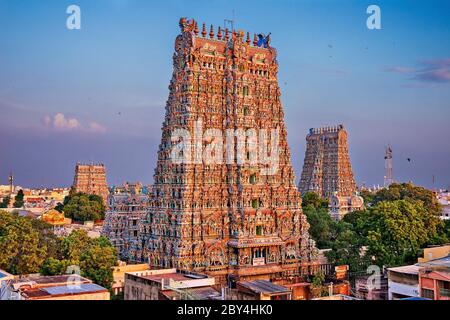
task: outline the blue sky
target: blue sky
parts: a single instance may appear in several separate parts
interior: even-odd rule
[[[310,127],[343,123],[348,129],[350,156],[358,184],[382,184],[384,171],[384,146],[390,142],[394,150],[394,176],[401,181],[411,180],[422,185],[432,187],[432,176],[436,175],[436,186],[450,186],[450,125],[450,3],[446,1],[263,1],[222,1],[66,0],[50,1],[28,0],[0,0],[0,183],[6,183],[9,171],[14,170],[17,183],[26,186],[67,186],[72,183],[74,166],[77,161],[104,162],[107,166],[109,184],[118,184],[127,180],[151,183],[161,134],[160,130],[172,71],[172,56],[175,37],[179,32],[178,21],[181,16],[191,17],[200,22],[222,26],[225,19],[234,19],[236,28],[256,33],[272,33],[272,45],[278,49],[279,78],[294,168],[299,179],[305,148],[305,135]],[[369,30],[366,26],[366,9],[372,3],[381,7],[382,30]],[[66,25],[66,7],[74,3],[81,7],[81,30],[67,30]]]

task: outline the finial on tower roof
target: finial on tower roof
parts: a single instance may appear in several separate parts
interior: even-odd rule
[[[180,18],[179,22],[179,26],[182,32],[184,31],[184,29],[186,22],[187,21],[185,17],[181,17],[183,18]]]
[[[247,36],[246,41],[247,45],[250,45],[251,40],[250,39],[250,34],[251,33],[247,32]]]
[[[195,26],[194,31],[195,35],[197,36],[199,32],[198,24],[199,23],[195,22]]]
[[[228,41],[229,39],[229,31],[227,27],[225,30],[225,40]]]
[[[210,30],[210,31],[209,35],[212,40],[214,37],[214,29],[213,25],[211,25]]]
[[[253,43],[254,46],[257,46],[258,42],[257,36],[258,35],[254,34],[254,38]]]
[[[207,24],[203,23],[202,32],[202,36],[205,37],[206,37],[207,34],[206,29],[206,25]]]
[[[218,40],[222,40],[222,30],[220,26],[219,25],[218,30],[217,36]]]

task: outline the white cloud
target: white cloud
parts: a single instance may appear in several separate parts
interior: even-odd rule
[[[62,130],[72,130],[81,128],[81,124],[80,123],[77,119],[73,118],[66,118],[64,114],[60,113],[59,113],[54,116],[53,123],[54,128]]]
[[[106,127],[94,121],[89,124],[89,131],[95,133],[105,133],[106,131]]]
[[[42,120],[43,125],[47,128],[52,129],[59,131],[76,131],[80,132],[101,133],[106,133],[106,127],[94,121],[90,122],[87,127],[83,126],[79,119],[66,117],[63,113],[58,113],[52,117],[48,115],[44,116]]]

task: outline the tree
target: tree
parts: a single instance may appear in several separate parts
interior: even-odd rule
[[[109,240],[103,236],[96,239],[90,238],[85,230],[75,230],[68,237],[60,238],[54,235],[52,227],[43,221],[17,215],[0,210],[0,268],[17,275],[40,272],[45,275],[56,275],[66,273],[68,266],[75,265],[80,266],[82,275],[107,288],[111,288],[112,280],[112,268],[115,264],[117,259],[116,251]]]
[[[339,233],[337,238],[332,242],[331,247],[332,250],[326,253],[327,258],[332,264],[337,265],[349,265],[349,270],[352,272],[357,272],[365,269],[368,264],[368,258],[362,251],[364,243],[363,238],[361,237],[347,225],[346,223]]]
[[[64,274],[68,265],[69,265],[67,260],[60,260],[50,257],[51,258],[47,258],[43,264],[40,269],[40,273],[47,276],[58,275]]]
[[[72,265],[76,265],[80,266],[82,275],[90,279],[94,282],[106,288],[110,289],[112,284],[112,268],[115,264],[117,260],[117,254],[116,250],[111,243],[106,237],[100,237],[96,239],[90,238],[85,230],[75,230],[67,237],[62,242],[63,261],[66,261],[64,266]]]
[[[311,284],[312,291],[314,296],[316,297],[320,297],[328,295],[328,291],[326,287],[324,287],[325,279],[325,275],[321,269],[319,269],[315,274],[312,279]]]
[[[82,275],[90,279],[94,282],[108,289],[111,289],[113,279],[112,268],[115,264],[117,260],[116,252],[115,248],[110,245],[107,247],[103,247],[97,243],[91,246],[81,254],[80,259],[80,266],[82,271]]]
[[[15,201],[13,205],[16,208],[22,208],[24,205],[24,193],[22,189],[20,189],[17,194],[15,198]]]
[[[90,195],[82,193],[76,193],[69,196],[65,198],[62,210],[64,211],[66,217],[73,219],[74,221],[78,221],[82,222],[87,221],[93,221],[100,220],[104,219],[105,213],[105,206],[101,197],[96,195]],[[60,206],[58,210],[61,210]]]
[[[399,265],[416,262],[418,253],[421,248],[432,243],[434,239],[438,237],[443,223],[439,218],[425,208],[422,201],[410,200],[395,200],[393,201],[382,201],[361,214],[357,220],[355,228],[364,239],[368,249],[367,254],[372,257],[375,263],[380,266],[384,265],[391,266]]]
[[[320,197],[317,193],[313,192],[306,192],[302,197],[302,207],[305,208],[311,205],[316,209],[321,208],[328,209],[328,199],[324,199]]]
[[[388,189],[382,189],[375,194],[373,198],[373,205],[383,201],[408,200],[412,202],[421,201],[423,204],[424,208],[434,215],[440,215],[442,208],[437,199],[432,191],[419,186],[415,186],[411,183],[403,183],[401,184],[395,183],[390,185]]]
[[[6,212],[0,212],[0,268],[4,269],[9,272],[15,274],[25,274],[38,272],[40,267],[45,259],[47,249],[46,245],[40,242],[39,232],[33,229],[30,218],[14,216]]]
[[[71,262],[71,264],[79,265],[81,255],[86,248],[90,246],[93,240],[90,238],[85,230],[74,230],[69,236],[65,237],[62,241],[62,245],[61,249],[63,254],[63,257]]]
[[[372,205],[375,196],[375,192],[372,192],[367,190],[363,190],[360,192],[360,196],[364,199],[364,202],[367,207]]]
[[[0,208],[8,208],[9,205],[11,201],[11,197],[9,196],[5,196],[0,204]]]
[[[337,223],[331,217],[327,210],[322,208],[317,208],[310,204],[305,208],[303,210],[304,213],[310,226],[309,233],[316,242],[318,248],[329,248],[332,240],[332,235]]]

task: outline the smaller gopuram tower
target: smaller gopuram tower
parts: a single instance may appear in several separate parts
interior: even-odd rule
[[[75,174],[73,188],[76,192],[82,192],[88,194],[93,194],[101,196],[103,199],[106,206],[107,200],[109,194],[107,186],[106,173],[106,168],[104,164],[88,164],[76,163]]]
[[[356,186],[352,170],[348,152],[347,132],[342,124],[335,126],[330,126],[318,128],[311,128],[306,138],[307,142],[303,169],[299,186],[299,190],[303,194],[307,192],[317,192],[321,197],[328,198],[333,195],[350,197],[356,192]]]

